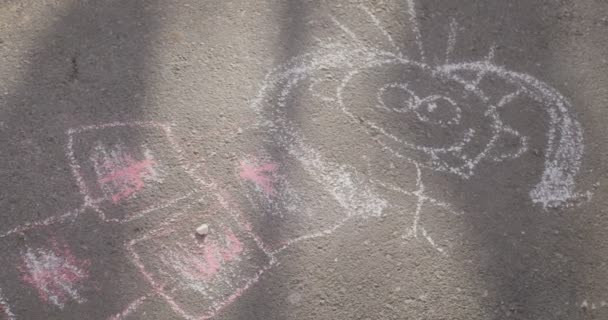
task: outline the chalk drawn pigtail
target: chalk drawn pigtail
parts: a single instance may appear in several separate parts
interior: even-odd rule
[[[552,93],[556,100],[554,105],[549,110],[551,121],[551,127],[547,134],[548,138],[545,159],[545,168],[541,180],[530,193],[530,197],[535,203],[539,203],[545,207],[555,207],[563,204],[569,200],[578,198],[579,194],[575,190],[575,178],[579,170],[584,147],[583,142],[582,128],[579,122],[571,117],[567,110],[572,108],[567,100],[557,92],[549,88],[545,87],[544,89]]]
[[[575,190],[575,178],[579,171],[584,147],[582,129],[580,124],[571,113],[572,106],[564,96],[541,81],[529,75],[510,71],[504,68],[485,61],[469,63],[451,64],[439,67],[440,72],[447,74],[453,74],[464,71],[475,72],[482,74],[494,74],[517,86],[519,90],[544,106],[548,117],[549,128],[546,134],[547,141],[546,146],[544,167],[540,182],[529,193],[531,200],[535,203],[540,204],[545,208],[560,206],[580,196]]]

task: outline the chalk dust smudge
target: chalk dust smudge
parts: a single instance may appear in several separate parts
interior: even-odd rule
[[[22,256],[22,263],[19,268],[22,273],[22,280],[36,289],[41,300],[45,302],[53,304],[63,310],[66,303],[70,301],[75,301],[78,303],[86,302],[85,298],[81,297],[78,291],[82,283],[89,278],[88,270],[90,266],[90,261],[76,258],[67,246],[61,246],[55,241],[50,249],[37,248],[39,249],[28,248]]]

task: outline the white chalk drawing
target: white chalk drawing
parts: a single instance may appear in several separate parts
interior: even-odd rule
[[[211,319],[236,300],[278,262],[277,256],[298,242],[330,235],[353,219],[378,217],[396,212],[411,215],[411,224],[404,228],[403,239],[422,239],[441,254],[448,255],[447,249],[433,238],[422,218],[428,206],[440,207],[451,214],[460,215],[451,205],[431,197],[423,180],[423,169],[470,179],[482,163],[497,163],[519,158],[529,151],[532,137],[526,136],[501,115],[517,99],[528,99],[543,107],[549,123],[545,135],[544,170],[537,184],[529,193],[531,201],[545,208],[558,207],[578,196],[575,179],[580,168],[583,151],[582,129],[571,113],[572,106],[559,92],[536,78],[494,64],[494,49],[481,61],[454,63],[453,55],[457,42],[458,24],[452,19],[443,64],[433,66],[426,55],[423,36],[417,18],[414,0],[406,0],[416,52],[408,56],[369,8],[359,7],[386,40],[388,48],[372,45],[333,16],[328,17],[349,40],[323,42],[320,48],[296,57],[270,71],[250,106],[258,115],[258,127],[272,135],[274,146],[284,150],[285,159],[274,159],[265,153],[243,159],[237,173],[253,207],[265,209],[254,213],[287,220],[297,218],[281,240],[273,243],[258,235],[263,234],[214,181],[186,162],[169,125],[155,122],[113,122],[67,130],[67,157],[84,203],[75,210],[15,227],[0,234],[0,238],[71,221],[84,212],[94,211],[103,222],[121,224],[145,217],[164,208],[173,213],[154,230],[125,244],[130,258],[151,287],[151,292],[134,301],[109,319],[121,319],[133,313],[148,297],[159,296],[180,316],[186,319]],[[411,164],[416,178],[413,190],[366,175],[358,168],[335,161],[309,140],[287,113],[291,106],[289,99],[305,83],[308,92],[330,111],[354,124],[395,159]],[[66,246],[53,245],[49,248],[27,248],[22,253],[21,280],[35,289],[40,299],[62,309],[69,303],[86,302],[79,292],[88,278],[89,260],[76,258]],[[299,180],[311,178],[332,200],[336,207],[318,208],[296,190],[311,186]],[[152,141],[162,141],[174,152],[155,152],[155,145],[128,145],[128,136],[139,130],[153,136]],[[449,134],[445,139],[424,139],[399,126],[399,119],[412,119],[433,134]],[[146,194],[147,185],[157,185],[178,183],[179,188],[165,188],[175,191],[162,199]],[[203,218],[215,228],[206,239],[196,238],[191,229]],[[490,77],[511,90],[498,96],[486,92],[484,84]],[[306,175],[288,176],[280,171],[292,158]],[[11,320],[15,317],[0,290],[0,314]],[[208,211],[203,215],[191,212],[199,200]],[[359,99],[358,91],[374,92],[373,99]],[[369,89],[375,74],[385,79]],[[405,202],[416,204],[409,213]],[[335,90],[327,92],[328,84],[335,84]],[[204,198],[192,200],[203,192]]]
[[[93,164],[97,177],[99,187],[103,192],[106,198],[111,199],[112,202],[117,203],[124,199],[132,196],[145,187],[145,182],[153,181],[156,182],[162,182],[162,177],[158,174],[157,162],[152,155],[150,150],[144,147],[144,154],[142,160],[135,160],[128,152],[123,144],[116,145],[116,149],[109,151],[101,144],[97,144],[90,159]]]
[[[231,208],[217,198],[218,205],[210,205],[208,200],[200,200],[206,212],[201,212],[191,204],[181,209],[173,215],[173,219],[164,223],[159,227],[128,243],[127,248],[134,263],[152,287],[153,293],[163,298],[176,313],[186,319],[210,319],[228,305],[232,303],[245,292],[248,288],[259,280],[261,275],[276,263],[274,257],[267,252],[251,232],[249,226],[230,212]],[[214,227],[211,233],[203,238],[194,235],[191,231],[193,224],[204,219]]]
[[[423,37],[417,20],[414,0],[408,0],[407,4],[415,46],[413,54],[405,55],[388,32],[369,9],[361,7],[375,27],[387,38],[388,48],[372,46],[332,15],[330,19],[348,40],[323,42],[321,47],[309,53],[294,57],[269,72],[257,95],[250,104],[259,119],[257,128],[268,133],[272,144],[296,159],[349,213],[346,220],[353,216],[367,217],[382,215],[391,205],[376,189],[382,186],[418,198],[412,224],[405,233],[414,238],[421,236],[439,252],[446,253],[419,222],[424,206],[430,204],[439,205],[449,209],[449,205],[427,196],[422,178],[421,170],[442,172],[466,179],[473,177],[480,163],[496,163],[518,158],[529,151],[530,138],[517,130],[502,117],[502,112],[518,99],[525,99],[541,106],[549,124],[545,134],[544,169],[538,183],[529,193],[530,200],[544,208],[559,207],[577,196],[575,180],[580,168],[583,151],[582,126],[573,117],[570,103],[556,90],[530,75],[512,71],[494,63],[494,48],[482,61],[455,63],[452,56],[457,42],[457,22],[451,21],[444,64],[430,65],[425,53]],[[384,150],[398,159],[408,162],[416,169],[416,190],[406,190],[371,177],[364,177],[357,169],[329,161],[299,127],[287,114],[296,107],[289,102],[291,96],[301,92],[297,90],[308,83],[307,89],[326,108],[344,116],[366,132]],[[415,130],[404,130],[401,119],[412,119],[433,135],[442,134],[448,138],[440,139],[411,138]],[[509,91],[497,96],[486,91],[487,79],[498,80]],[[345,220],[339,220],[332,228],[301,237],[311,238],[328,234],[343,224]],[[377,90],[374,99],[361,98],[358,93],[366,89]],[[337,79],[334,92],[328,92],[326,83],[329,79]],[[397,80],[385,82],[392,77]]]
[[[591,302],[586,299],[584,299],[580,304],[576,303],[579,307],[585,311],[590,310],[603,309],[608,307],[608,303],[606,300],[596,301],[591,301]]]
[[[1,287],[0,289],[0,319],[11,320],[15,320],[15,315],[12,313],[11,308],[7,301],[5,299]]]

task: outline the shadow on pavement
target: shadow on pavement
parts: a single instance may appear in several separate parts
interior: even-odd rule
[[[65,4],[53,3],[9,1],[0,6],[14,13],[15,23],[24,23],[24,33],[1,35],[0,52],[15,63],[18,75],[0,99],[2,124],[0,140],[3,150],[0,160],[3,180],[0,223],[2,233],[34,221],[41,221],[77,210],[84,203],[67,156],[67,129],[118,121],[127,122],[145,119],[146,110],[142,103],[146,94],[147,62],[159,23],[155,17],[159,9],[157,1],[87,1]],[[134,271],[121,248],[129,236],[120,226],[101,222],[96,214],[89,209],[62,223],[45,225],[6,236],[2,240],[3,254],[0,287],[17,319],[82,319],[83,314],[92,319],[104,319],[122,310],[141,294],[137,279],[142,279]],[[145,140],[134,131],[127,137],[109,131],[105,137],[112,141],[120,140],[127,145],[141,145]],[[91,146],[96,141],[87,141],[87,135],[75,137],[74,144]],[[32,263],[40,263],[38,274],[27,276]],[[126,214],[131,209],[114,206],[116,215]],[[53,268],[54,258],[63,261],[63,267]],[[82,154],[85,162],[92,154]],[[34,284],[39,285],[42,291],[36,291]]]

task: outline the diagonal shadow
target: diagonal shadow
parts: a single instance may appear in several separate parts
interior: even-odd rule
[[[5,92],[0,99],[2,122],[0,138],[3,187],[0,203],[0,227],[3,233],[10,229],[63,214],[81,206],[83,200],[66,157],[67,129],[116,121],[128,122],[142,119],[149,67],[148,58],[159,24],[155,16],[158,11],[158,1],[134,1],[126,3],[114,1],[88,1],[49,5],[12,1],[1,4],[18,30],[1,34],[0,50],[15,67],[10,73],[10,80],[2,81]],[[129,268],[130,263],[121,252],[121,246],[129,237],[123,229],[100,222],[96,215],[86,212],[64,224],[52,224],[31,229],[0,239],[5,252],[0,273],[0,286],[14,314],[20,319],[81,319],[85,317],[103,319],[120,311],[130,302],[141,295],[138,275]],[[53,302],[53,292],[43,301],[43,296],[23,281],[23,254],[30,248],[54,247],[55,253],[69,252],[75,257],[72,262],[87,270],[86,283],[75,293],[56,293],[64,308],[57,307]],[[134,133],[127,137],[121,137],[126,144],[141,144],[145,139]],[[131,209],[118,207],[118,214],[125,214]],[[48,277],[62,277],[58,274]]]

